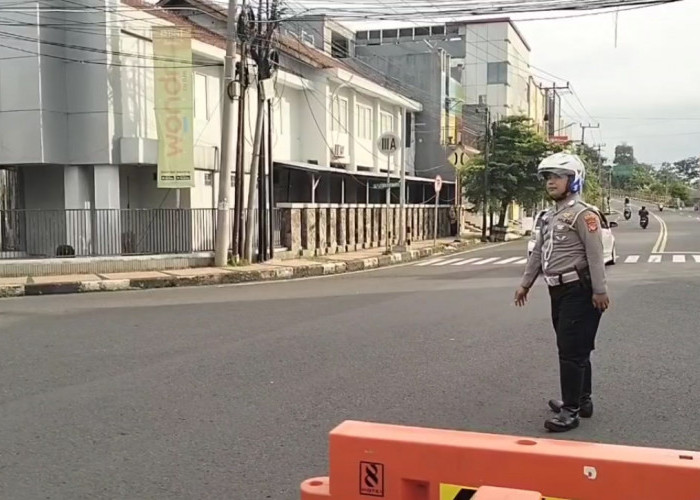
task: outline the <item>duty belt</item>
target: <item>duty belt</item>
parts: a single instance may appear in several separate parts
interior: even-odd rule
[[[576,270],[562,274],[549,276],[545,275],[544,279],[548,286],[556,286],[577,281],[581,278]]]

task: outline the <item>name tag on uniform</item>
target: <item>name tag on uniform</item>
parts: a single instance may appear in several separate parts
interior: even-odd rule
[[[570,225],[573,221],[574,217],[574,213],[569,211],[567,211],[560,216],[560,220],[565,223]]]

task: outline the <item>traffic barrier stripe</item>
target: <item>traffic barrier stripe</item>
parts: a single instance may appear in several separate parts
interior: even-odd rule
[[[330,476],[309,479],[301,484],[301,500],[461,500],[457,495],[450,499],[448,494],[462,495],[464,499],[491,500],[529,500],[533,498],[591,500],[649,499],[700,500],[700,453],[696,452],[521,437],[346,421],[330,431]]]

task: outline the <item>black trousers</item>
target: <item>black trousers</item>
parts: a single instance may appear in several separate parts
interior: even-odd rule
[[[592,373],[590,355],[595,348],[595,340],[602,313],[593,306],[592,299],[592,289],[588,280],[584,279],[576,282],[550,287],[551,308],[552,320],[556,335],[559,358],[561,391],[564,407],[574,410],[579,408],[580,402],[590,397],[592,392]]]

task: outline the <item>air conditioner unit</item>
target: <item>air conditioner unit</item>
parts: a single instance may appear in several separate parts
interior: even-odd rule
[[[333,147],[333,156],[336,158],[340,158],[344,157],[344,145],[340,144],[335,144]]]

